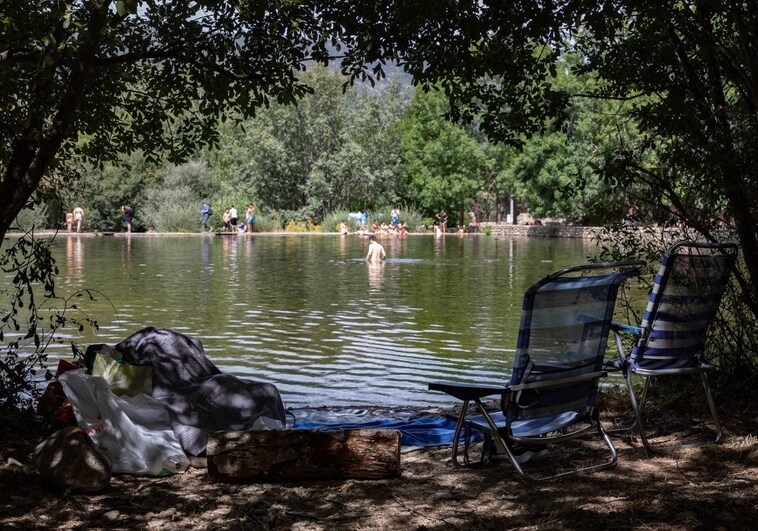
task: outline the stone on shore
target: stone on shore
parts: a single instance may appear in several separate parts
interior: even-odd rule
[[[80,427],[67,427],[54,433],[40,443],[33,452],[32,459],[39,473],[44,480],[56,485],[79,492],[97,492],[103,490],[109,485],[111,476],[111,467],[106,458],[98,452],[90,437]]]

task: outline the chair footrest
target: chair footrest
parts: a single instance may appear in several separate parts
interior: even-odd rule
[[[519,421],[511,423],[512,437],[517,438],[542,436],[553,431],[557,431],[570,426],[586,418],[583,414],[571,411],[552,416]],[[481,415],[468,418],[467,421],[472,427],[484,433],[490,433],[491,429],[484,417]],[[505,428],[505,416],[500,412],[490,413],[490,416],[498,428]]]

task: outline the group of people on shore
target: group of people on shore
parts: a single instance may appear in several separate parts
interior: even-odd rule
[[[72,233],[74,224],[76,224],[76,232],[80,233],[82,228],[82,224],[84,219],[84,211],[82,207],[78,206],[71,211],[66,213],[65,219],[66,221],[67,232]]]
[[[377,235],[390,235],[403,236],[407,235],[408,230],[406,222],[402,221],[401,222],[398,217],[397,222],[388,224],[383,222],[379,223],[377,219],[371,224],[370,232]],[[367,232],[365,226],[360,226],[358,232]]]
[[[245,213],[244,220],[240,220],[238,210],[233,205],[225,209],[222,215],[222,232],[230,232],[251,233],[255,232],[255,227],[257,219],[256,210],[253,204],[249,203],[246,208]],[[212,215],[212,208],[209,202],[204,202],[201,207],[201,216],[202,228],[204,232],[211,232],[212,228],[209,223],[210,216]]]
[[[374,220],[370,227],[367,226],[368,215],[363,211],[359,213],[352,214],[348,217],[354,220],[359,224],[355,233],[359,235],[392,236],[405,237],[408,232],[407,222],[400,219],[400,210],[397,208],[392,208],[390,215],[390,224],[378,219]],[[350,232],[347,221],[341,221],[339,227],[339,233],[344,236],[350,234]]]
[[[84,210],[82,207],[78,206],[69,212],[66,212],[66,232],[74,232],[74,226],[76,226],[76,232],[78,233],[82,232],[82,226],[84,223]],[[126,227],[126,232],[131,233],[132,231],[132,219],[134,219],[134,207],[127,203],[126,205],[121,205],[121,211],[124,216],[124,224]]]
[[[81,206],[76,206],[72,211],[66,212],[65,217],[66,228],[68,233],[74,232],[78,233],[82,233],[83,224],[85,215],[84,210]],[[127,233],[131,233],[134,213],[134,208],[129,203],[122,205],[120,209],[123,215],[123,221]]]

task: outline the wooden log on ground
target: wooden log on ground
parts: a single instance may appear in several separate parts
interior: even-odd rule
[[[348,430],[298,430],[230,432],[218,432],[209,434],[206,453],[210,479],[217,482],[272,482],[341,479],[380,479],[400,477],[400,434],[397,430],[381,429],[352,429]]]

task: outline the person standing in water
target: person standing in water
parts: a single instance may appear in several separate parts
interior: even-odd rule
[[[386,255],[383,246],[379,243],[374,235],[369,236],[369,242],[368,252],[366,257],[366,261],[372,263],[378,263],[384,261]]]

